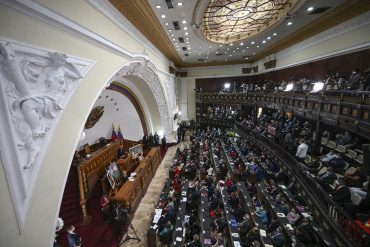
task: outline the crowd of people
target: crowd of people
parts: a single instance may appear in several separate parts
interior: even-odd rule
[[[238,108],[230,106],[219,106],[217,105],[213,107],[211,106],[208,107],[207,112],[206,118],[214,120],[232,120],[238,118],[240,114],[240,110]]]
[[[157,207],[162,209],[162,215],[158,223],[158,238],[165,244],[172,243],[177,219],[183,219],[179,215],[179,204],[185,200],[186,206],[183,227],[184,232],[181,246],[202,246],[201,235],[206,234],[202,227],[203,221],[210,222],[210,238],[209,244],[213,246],[226,246],[236,235],[230,232],[232,227],[232,221],[236,221],[238,240],[241,246],[261,246],[265,243],[270,243],[274,246],[310,246],[323,244],[320,235],[313,230],[317,225],[317,221],[312,216],[305,200],[299,193],[293,181],[273,159],[265,154],[251,141],[241,138],[229,137],[226,132],[214,129],[196,131],[191,143],[182,150],[178,149],[169,172],[170,181],[166,196],[162,197]],[[205,216],[201,214],[203,205],[200,198],[205,195],[207,199],[207,206],[209,214]],[[241,194],[243,190],[240,186],[245,186],[247,194]],[[266,232],[266,237],[261,236],[262,229]],[[187,191],[184,195],[185,183]],[[285,221],[280,217],[283,213]],[[205,191],[204,195],[200,191]],[[250,201],[245,200],[249,197]]]
[[[284,80],[280,82],[271,80],[258,81],[251,83],[231,83],[230,88],[222,88],[219,93],[237,93],[260,92],[276,92],[283,91],[287,89],[287,85],[290,84],[293,86],[290,90],[295,91],[306,91],[308,92],[313,90],[315,81],[310,80],[305,78],[294,77],[287,81]],[[350,75],[345,76],[345,75],[340,73],[331,71],[326,75],[326,79],[322,81],[323,83],[323,90],[347,90],[370,91],[370,68],[364,70],[362,74],[358,68],[352,70]]]
[[[285,120],[281,114],[276,112],[272,114],[263,114],[256,120],[250,117],[244,118],[240,123],[244,126],[261,135],[271,138],[294,156],[300,163],[305,165],[318,184],[324,189],[337,205],[341,207],[347,215],[353,219],[357,219],[363,217],[368,218],[370,214],[370,207],[369,197],[367,197],[369,175],[366,167],[336,150],[331,149],[326,146],[315,147],[314,138],[316,134],[312,127],[312,124],[297,117],[292,117]],[[345,131],[339,134],[335,134],[332,130],[326,129],[321,136],[339,145],[356,150],[361,149],[362,142],[359,138],[352,135],[349,131]],[[308,154],[316,159],[311,163],[305,162]]]

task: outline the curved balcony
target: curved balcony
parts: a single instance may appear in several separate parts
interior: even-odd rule
[[[261,107],[279,110],[286,112],[291,112],[295,115],[318,121],[348,130],[366,138],[370,137],[370,92],[348,91],[327,91],[324,93],[317,93],[313,94],[301,92],[281,92],[267,93],[263,92],[233,93],[224,94],[216,93],[196,93],[196,107],[197,121],[202,122],[207,121],[202,119],[202,115],[206,110],[206,106],[214,104],[235,105],[248,105],[257,107]]]

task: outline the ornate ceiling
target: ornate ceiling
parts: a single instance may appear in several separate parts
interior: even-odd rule
[[[234,0],[108,0],[112,5],[120,12],[170,60],[178,67],[188,67],[251,63],[269,56],[354,17],[370,10],[370,1],[365,0]]]
[[[203,15],[202,22],[202,30],[205,37],[210,41],[216,43],[230,43],[246,39],[265,31],[269,27],[280,21],[282,17],[289,12],[297,1],[281,0],[211,0]]]

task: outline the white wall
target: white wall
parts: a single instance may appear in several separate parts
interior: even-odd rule
[[[134,106],[127,97],[122,94],[118,92],[105,89],[94,105],[94,108],[98,106],[104,106],[104,112],[101,118],[92,128],[88,129],[83,129],[86,135],[84,140],[79,143],[79,147],[87,143],[92,144],[97,143],[100,137],[111,138],[112,130],[112,124],[114,124],[117,132],[120,125],[123,138],[136,141],[141,140],[144,134],[141,122],[138,114]]]

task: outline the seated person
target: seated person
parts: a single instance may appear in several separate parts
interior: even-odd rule
[[[273,246],[279,247],[284,245],[286,242],[285,234],[283,232],[282,228],[279,226],[275,231],[269,234],[270,239],[272,240]]]
[[[346,186],[343,180],[339,180],[337,185],[332,195],[333,196],[333,200],[341,206],[345,203],[350,202],[351,202],[351,193],[349,187]]]
[[[192,241],[184,246],[188,247],[200,247],[202,246],[200,240],[199,241],[199,236],[200,235],[196,234],[194,235],[193,236],[193,241]]]
[[[366,179],[365,175],[364,174],[361,170],[360,168],[351,167],[347,169],[344,174],[344,179],[347,185],[351,187],[356,187],[361,188]]]
[[[331,187],[328,186],[333,183],[337,178],[336,174],[333,172],[333,168],[332,167],[328,167],[325,172],[315,177],[315,180],[326,190],[327,190]]]
[[[320,160],[325,164],[330,161],[334,158],[338,158],[338,156],[335,152],[334,150],[331,150]]]
[[[340,171],[344,169],[346,165],[346,163],[343,158],[339,155],[338,156],[336,159],[335,157],[333,158],[327,163],[327,167],[331,167],[335,170],[333,171]]]
[[[290,224],[294,225],[295,224],[296,224],[300,217],[300,216],[296,209],[294,208],[293,207],[289,213],[288,212],[287,218]]]
[[[351,187],[350,186],[350,191],[356,193],[360,195],[362,199],[365,199],[367,195],[368,188],[369,178],[368,179],[368,180],[364,182],[361,188]]]
[[[159,238],[163,244],[164,242],[165,244],[170,243],[172,235],[173,230],[173,226],[170,221],[167,221],[166,225],[164,227],[159,233]]]
[[[125,152],[123,146],[123,144],[120,144],[120,146],[117,150],[117,159],[120,159],[124,156]]]
[[[262,207],[257,207],[255,213],[260,219],[262,222],[263,223],[266,225],[268,224],[268,219],[267,214],[263,207],[261,206]]]
[[[243,206],[242,208],[239,203],[237,207],[237,208],[233,210],[233,213],[237,222],[241,222],[246,212]]]

